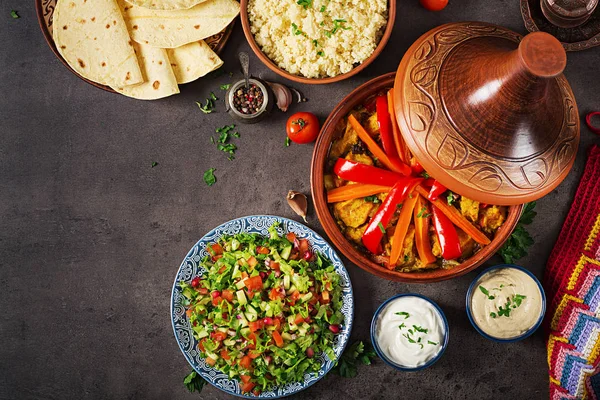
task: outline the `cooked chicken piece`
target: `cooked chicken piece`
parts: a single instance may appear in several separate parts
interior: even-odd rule
[[[376,207],[376,205],[361,198],[335,203],[333,207],[335,217],[341,220],[346,226],[356,228],[364,224],[367,220],[372,209]]]
[[[379,135],[380,131],[379,124],[377,118],[377,113],[373,113],[368,119],[363,126],[364,126],[365,130],[372,136]]]
[[[476,222],[478,218],[479,214],[479,207],[480,203],[465,197],[461,197],[460,202],[460,210],[463,216],[464,216],[472,222]]]
[[[364,154],[355,154],[351,152],[350,152],[346,155],[345,159],[359,163],[368,165],[372,166],[373,164],[373,160],[368,155]]]
[[[473,253],[475,248],[476,242],[467,234],[463,231],[457,227],[457,231],[461,248],[462,255],[461,256],[462,258],[466,258],[470,257]]]
[[[352,127],[350,123],[347,123],[346,128],[344,134],[342,138],[333,142],[330,152],[330,158],[334,159],[340,157],[349,152],[354,144],[358,142],[358,136]]]
[[[335,179],[335,177],[331,174],[325,174],[324,177],[324,184],[325,190],[327,190],[328,191],[333,189],[336,188]]]
[[[405,236],[403,244],[403,248],[397,263],[397,267],[403,267],[411,265],[415,263],[415,254],[416,256],[415,247],[415,229],[413,225],[410,225]],[[389,241],[393,242],[392,237]]]
[[[478,222],[484,231],[491,233],[497,229],[503,224],[506,219],[506,214],[507,212],[506,207],[494,206],[489,206],[481,210],[479,214],[479,218]]]
[[[434,234],[430,234],[430,240],[432,244],[432,253],[435,257],[440,258],[442,257],[442,253],[440,244],[436,233],[432,233]]]
[[[349,239],[360,245],[361,243],[362,245],[362,237],[366,228],[369,225],[365,223],[364,225],[357,227],[359,228],[347,227],[345,230],[345,236]]]

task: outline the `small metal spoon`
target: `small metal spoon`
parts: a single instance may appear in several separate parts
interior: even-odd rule
[[[247,53],[245,52],[240,52],[239,54],[239,58],[244,76],[246,88],[247,90],[249,87],[249,57]]]

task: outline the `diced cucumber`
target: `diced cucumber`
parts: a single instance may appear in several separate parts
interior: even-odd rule
[[[244,305],[247,304],[247,299],[245,293],[244,294],[243,290],[238,290],[236,293],[238,301],[240,305]]]
[[[290,279],[289,275],[284,275],[284,280],[283,278],[284,285],[284,287],[287,291],[290,287]]]
[[[248,326],[248,322],[244,315],[240,312],[239,316],[241,317],[238,319],[239,323],[239,325],[243,327],[247,327]]]
[[[239,268],[239,265],[236,263],[234,266],[234,268],[232,274],[232,279],[236,279],[241,277],[241,272]]]
[[[236,343],[236,341],[232,339],[226,339],[223,341],[224,345],[229,346],[234,346]]]
[[[249,322],[255,322],[257,319],[257,314],[250,313],[246,312],[247,313],[244,313],[246,317]]]
[[[239,249],[241,243],[236,239],[234,237],[231,242],[231,247],[233,251],[235,251]]]
[[[241,280],[236,283],[236,287],[237,289],[241,289],[245,287],[245,280]]]
[[[283,249],[280,254],[281,258],[288,260],[291,254],[292,246],[291,244],[290,244]]]
[[[215,360],[218,360],[219,358],[219,356],[214,353],[211,352],[207,350],[205,352],[207,356]]]
[[[203,327],[193,327],[193,329],[196,333],[196,337],[197,339],[201,339],[208,336],[209,335],[205,328]]]
[[[296,291],[297,291],[297,289],[295,285],[293,284],[289,287],[290,288],[286,290],[286,294],[289,295],[290,295]]]
[[[248,312],[252,313],[257,314],[257,311],[256,310],[252,305],[248,304],[246,308],[246,312]]]
[[[288,333],[287,332],[283,332],[281,335],[284,340],[292,341],[290,340],[292,340],[292,336]]]
[[[300,297],[300,301],[302,302],[306,302],[310,300],[313,296],[313,293],[311,292],[309,292],[304,295]]]
[[[298,330],[298,334],[301,336],[305,336],[307,331],[307,329],[303,327],[299,327]]]

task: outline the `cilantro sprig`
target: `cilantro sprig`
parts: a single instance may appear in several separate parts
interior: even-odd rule
[[[363,199],[367,202],[370,202],[376,204],[381,203],[381,200],[375,195],[371,195],[373,196],[368,196]]]
[[[215,168],[211,168],[204,172],[203,179],[205,183],[209,186],[211,186],[215,184],[217,180],[214,174]]]
[[[524,226],[531,224],[534,218],[538,214],[534,210],[536,203],[535,201],[526,204],[523,212],[515,229],[512,234],[499,251],[499,253],[505,263],[510,264],[515,263],[513,262],[528,255],[527,251],[530,246],[534,244],[534,240]]]
[[[192,371],[191,373],[184,378],[183,382],[188,390],[192,393],[196,391],[200,393],[207,382],[199,375],[198,375],[196,371]]]
[[[344,352],[331,372],[346,378],[352,378],[358,375],[357,366],[361,364],[366,365],[372,365],[372,359],[376,359],[376,354],[372,346],[369,342],[364,343],[361,341],[357,341],[344,351]]]

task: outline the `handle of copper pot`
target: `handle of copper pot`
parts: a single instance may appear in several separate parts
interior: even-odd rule
[[[600,127],[594,126],[592,122],[592,118],[595,116],[600,116],[600,111],[594,111],[596,112],[591,112],[586,115],[586,123],[589,129],[596,134],[600,134]]]

